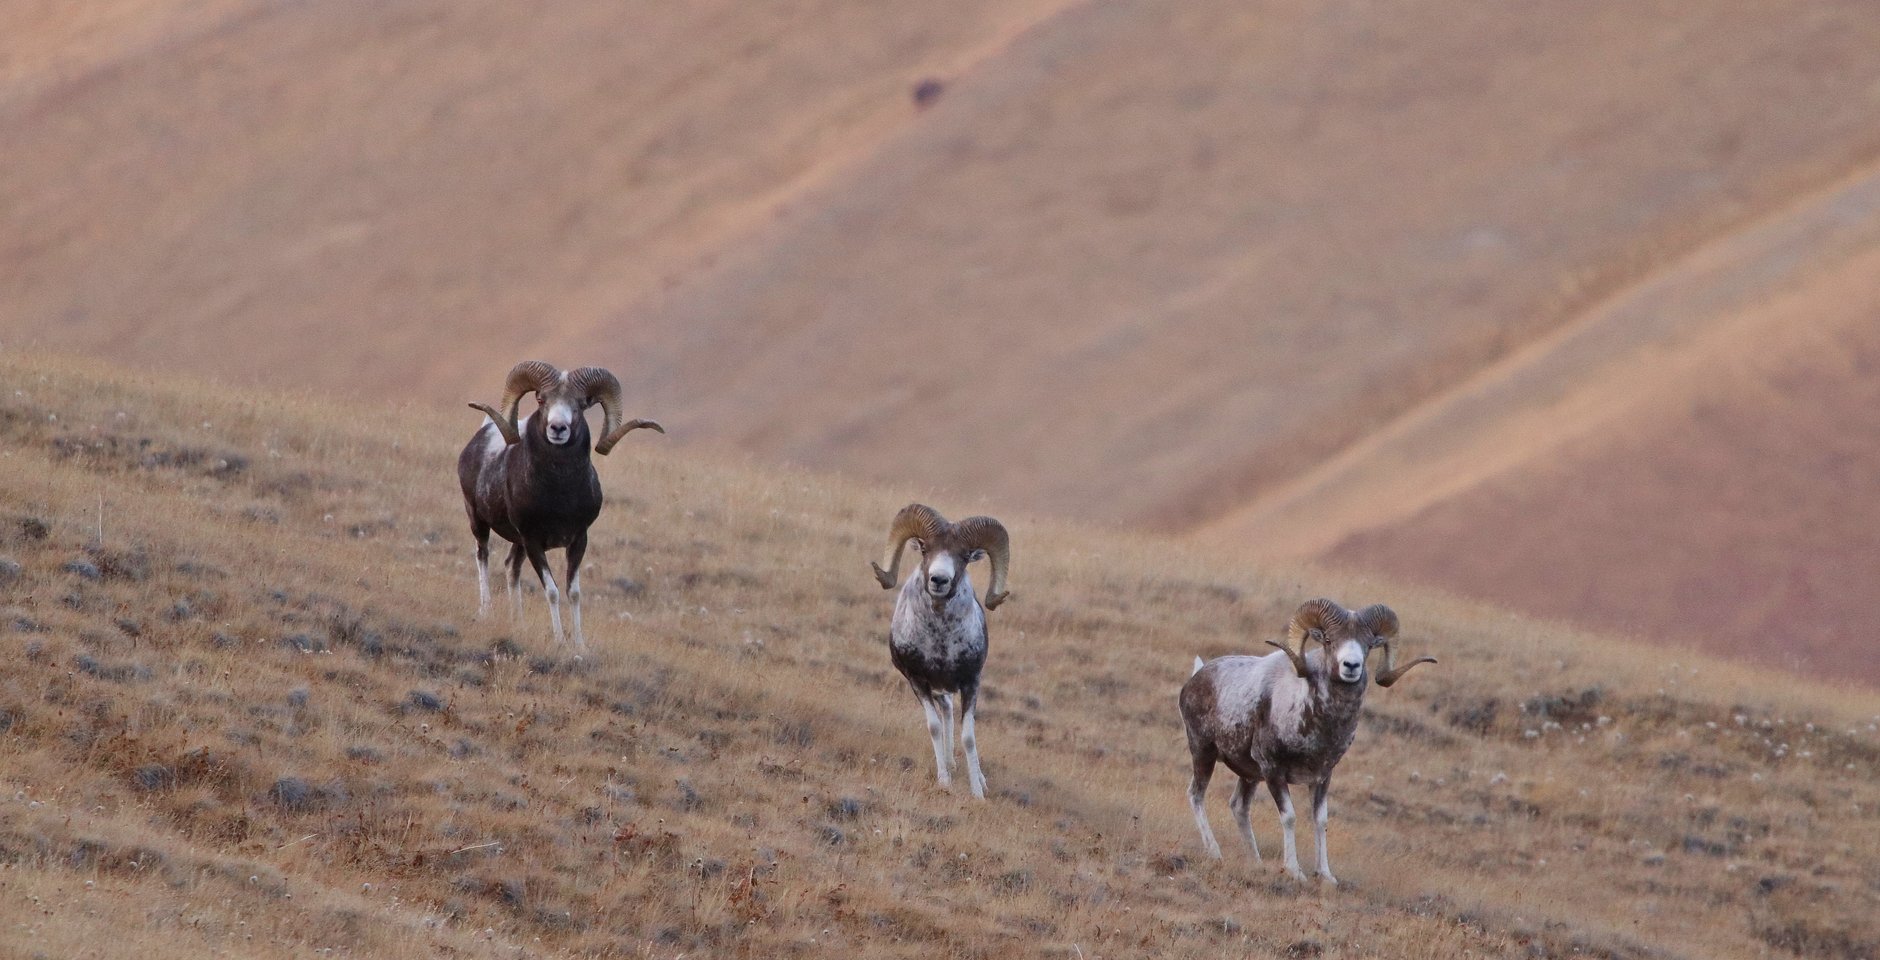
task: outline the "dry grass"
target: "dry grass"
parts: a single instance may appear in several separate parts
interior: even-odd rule
[[[470,416],[386,409],[337,416],[333,401],[246,395],[12,355],[0,368],[0,554],[21,568],[0,587],[0,942],[21,955],[120,956],[805,956],[1872,956],[1880,948],[1879,697],[1603,639],[1377,583],[1245,569],[1188,545],[1010,520],[1016,538],[1015,601],[998,612],[981,728],[991,799],[936,789],[918,713],[881,649],[889,603],[865,567],[901,494],[862,489],[826,477],[669,457],[658,438],[635,441],[601,465],[611,495],[587,569],[591,659],[549,648],[539,595],[523,625],[471,621],[475,591],[451,463]],[[1334,793],[1333,858],[1345,888],[1295,883],[1231,845],[1226,863],[1203,862],[1181,796],[1187,770],[1173,700],[1191,654],[1254,649],[1301,597],[1320,593],[1398,607],[1412,648],[1444,657],[1393,692],[1378,691]],[[1273,853],[1277,818],[1263,809],[1255,831]],[[1217,786],[1216,828],[1230,823]]]

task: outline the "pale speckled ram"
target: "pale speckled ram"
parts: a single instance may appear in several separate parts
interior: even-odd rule
[[[873,563],[875,577],[884,590],[896,587],[904,545],[912,541],[921,561],[901,586],[892,616],[889,645],[892,662],[906,679],[924,712],[935,756],[939,784],[948,787],[954,758],[954,695],[959,696],[961,736],[972,794],[983,799],[986,790],[975,735],[975,708],[980,679],[989,648],[985,614],[1010,598],[1005,586],[1011,559],[1008,531],[997,519],[977,515],[953,524],[925,504],[910,504],[897,513],[892,523],[885,568]],[[989,559],[990,582],[983,604],[974,592],[967,568],[971,561]]]
[[[1300,606],[1288,626],[1288,643],[1266,642],[1282,651],[1262,656],[1226,656],[1204,663],[1198,658],[1178,700],[1193,764],[1189,801],[1207,853],[1219,859],[1221,855],[1202,803],[1216,764],[1221,762],[1239,777],[1229,806],[1256,859],[1261,858],[1249,823],[1249,807],[1258,784],[1266,784],[1280,813],[1286,870],[1302,879],[1293,832],[1295,817],[1288,786],[1295,783],[1311,785],[1318,875],[1335,886],[1326,847],[1329,785],[1333,770],[1351,745],[1369,678],[1368,655],[1381,646],[1385,652],[1384,668],[1376,677],[1379,686],[1390,687],[1416,664],[1437,661],[1424,655],[1398,668],[1393,645],[1400,623],[1391,608],[1379,604],[1355,613],[1328,599],[1315,599]]]

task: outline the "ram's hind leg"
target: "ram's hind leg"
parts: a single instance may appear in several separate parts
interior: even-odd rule
[[[523,597],[520,580],[525,554],[521,545],[512,543],[505,561],[507,575],[506,580],[510,603],[512,623],[520,623],[523,615]]]
[[[1205,797],[1218,757],[1217,752],[1211,744],[1198,744],[1191,741],[1192,775],[1188,795],[1192,811],[1206,852],[1216,859],[1222,858],[1222,851],[1211,829],[1204,806]]]
[[[544,590],[545,599],[551,615],[551,622],[554,641],[558,647],[565,642],[560,606],[560,592],[547,561],[545,549],[532,545],[525,548],[528,559]]]
[[[1242,835],[1253,852],[1256,860],[1261,862],[1262,858],[1250,824],[1249,809],[1254,793],[1259,784],[1257,780],[1240,777],[1228,803]]]

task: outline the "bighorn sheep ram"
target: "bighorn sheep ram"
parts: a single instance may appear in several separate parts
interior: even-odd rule
[[[1240,777],[1229,806],[1257,861],[1261,857],[1249,823],[1249,804],[1258,785],[1265,782],[1279,810],[1286,870],[1303,880],[1297,857],[1289,783],[1311,784],[1318,875],[1335,886],[1325,843],[1331,773],[1352,743],[1368,679],[1367,656],[1380,645],[1385,651],[1384,668],[1376,677],[1379,686],[1390,687],[1415,665],[1436,660],[1424,655],[1398,668],[1393,645],[1400,623],[1391,608],[1379,604],[1354,613],[1327,599],[1315,599],[1300,606],[1289,624],[1287,645],[1268,640],[1284,654],[1221,657],[1204,664],[1198,657],[1179,700],[1193,766],[1189,799],[1206,851],[1217,859],[1222,857],[1202,804],[1217,761]]]
[[[890,659],[909,684],[925,714],[935,756],[939,785],[949,786],[954,754],[954,694],[958,694],[962,715],[960,731],[973,796],[984,798],[985,784],[975,738],[975,708],[981,673],[989,650],[985,613],[1009,598],[1005,582],[1011,564],[1008,531],[994,518],[979,516],[952,523],[927,506],[912,503],[895,515],[890,532],[886,569],[871,563],[877,581],[885,590],[896,587],[904,547],[911,539],[922,560],[901,587],[891,620]],[[974,593],[967,566],[982,557],[990,560],[990,584],[982,605]]]
[[[604,410],[604,427],[592,451],[606,456],[627,432],[643,427],[665,433],[662,426],[650,420],[622,421],[622,388],[615,375],[602,368],[586,367],[564,372],[543,361],[523,361],[510,370],[500,408],[471,403],[489,417],[460,454],[458,472],[474,538],[479,586],[479,618],[489,611],[488,542],[492,530],[511,543],[506,566],[513,619],[521,616],[520,568],[525,555],[544,588],[557,645],[564,640],[557,585],[547,564],[546,550],[565,548],[569,600],[572,608],[574,645],[585,650],[581,616],[579,570],[588,542],[587,531],[600,512],[603,499],[600,481],[590,459],[590,434],[583,412],[598,403]],[[516,419],[521,399],[533,391],[539,408],[519,425]]]

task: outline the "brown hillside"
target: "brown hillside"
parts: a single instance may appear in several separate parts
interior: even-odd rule
[[[1787,450],[1794,437],[1849,422],[1868,392],[1858,368],[1802,346],[1808,336],[1860,338],[1861,283],[1848,259],[1878,246],[1870,174],[1880,150],[1880,16],[1865,0],[1825,0],[1800,10],[1746,0],[1701,5],[1607,0],[1573,4],[991,1],[946,4],[559,3],[553,17],[519,4],[414,0],[368,5],[123,0],[86,5],[11,3],[0,16],[0,339],[231,381],[455,404],[494,393],[501,370],[524,354],[617,367],[639,412],[674,425],[673,442],[934,488],[1015,509],[1209,537],[1249,553],[1372,568],[1556,617],[1761,651],[1819,669],[1834,632],[1783,635],[1775,595],[1822,596],[1820,618],[1843,624],[1866,609],[1846,589],[1874,566],[1833,523],[1868,514],[1844,467],[1876,459],[1855,428],[1832,449]],[[1711,377],[1693,363],[1761,355],[1743,328],[1802,324],[1767,335],[1805,390]],[[1722,477],[1757,477],[1757,508],[1722,510],[1696,494]],[[938,101],[918,109],[909,92],[928,76],[946,81]],[[1652,582],[1651,601],[1609,586]],[[1536,540],[1483,534],[1515,523]]]
[[[1536,4],[1084,4],[1068,10],[980,66],[926,117],[711,268],[621,317],[637,333],[614,354],[710,443],[887,478],[909,477],[1052,512],[1181,529],[1246,503],[1721,233],[1732,231],[1869,161],[1880,147],[1871,114],[1880,92],[1880,63],[1860,52],[1880,39],[1880,18],[1864,3],[1815,8],[1807,18],[1763,4],[1628,3]]]
[[[1478,596],[1499,596],[1523,609],[1644,634],[1708,639],[1709,645],[1780,665],[1880,683],[1880,650],[1867,626],[1880,612],[1874,579],[1880,554],[1880,373],[1880,249],[1718,331],[1688,352],[1657,363],[1649,395],[1618,418],[1614,426],[1522,463],[1400,521],[1355,530],[1327,554],[1332,559]]]
[[[889,516],[907,498],[789,470],[718,467],[638,438],[599,464],[611,503],[595,529],[588,574],[589,659],[548,646],[540,595],[528,597],[527,623],[476,622],[468,536],[449,467],[464,432],[456,419],[364,405],[362,417],[333,418],[337,398],[247,394],[0,353],[0,579],[0,956],[116,957],[1040,957],[1605,958],[1862,957],[1880,951],[1880,702],[1872,693],[1760,673],[1679,650],[1624,644],[1382,584],[1256,569],[1194,544],[1080,531],[1005,513],[1014,533],[1013,600],[992,614],[993,643],[978,731],[992,793],[984,802],[933,787],[927,736],[881,641],[891,602],[868,573]],[[1191,656],[1257,649],[1303,596],[1394,604],[1409,648],[1443,658],[1387,691],[1377,690],[1331,796],[1336,890],[1287,880],[1274,863],[1278,818],[1263,801],[1252,823],[1269,861],[1256,864],[1235,838],[1223,863],[1204,860],[1183,796],[1188,764],[1173,706]],[[1232,835],[1222,783],[1210,803],[1216,831]]]
[[[1880,679],[1880,655],[1857,626],[1871,611],[1876,497],[1867,478],[1880,466],[1880,434],[1866,426],[1874,400],[1876,264],[1880,262],[1880,173],[1856,177],[1702,250],[1605,302],[1559,334],[1532,345],[1207,530],[1206,539],[1248,545],[1268,555],[1360,566],[1473,595],[1498,597],[1523,609],[1648,635],[1692,640],[1772,663]]]
[[[517,354],[552,349],[574,323],[583,353],[603,342],[587,325],[648,292],[913,115],[908,90],[924,74],[957,72],[1048,8],[1029,2],[810,4],[577,2],[544,11],[508,2],[402,2],[361,6],[227,1],[216,5],[116,3],[82,19],[47,4],[0,13],[17,31],[0,46],[0,137],[9,147],[0,175],[0,335],[147,364],[208,371],[245,381],[292,382],[405,397],[426,389],[453,397]]]

